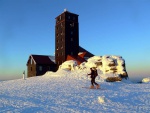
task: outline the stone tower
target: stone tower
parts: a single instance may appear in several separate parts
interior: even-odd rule
[[[66,61],[67,56],[70,55],[77,56],[79,52],[79,30],[78,15],[70,12],[65,9],[64,12],[55,18],[56,19],[55,32],[55,59],[56,63],[58,66],[62,64],[65,60]]]

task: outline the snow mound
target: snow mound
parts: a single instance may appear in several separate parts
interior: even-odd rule
[[[146,83],[150,82],[150,78],[149,77],[147,78],[143,78],[142,82],[145,83]]]
[[[77,65],[77,62],[73,60],[67,60],[69,61],[64,61],[66,62],[62,63],[62,65],[60,65],[59,69],[63,69],[74,70]]]

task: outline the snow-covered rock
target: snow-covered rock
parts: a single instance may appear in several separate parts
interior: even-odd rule
[[[143,78],[142,81],[143,83],[147,83],[150,82],[150,77],[146,78]]]
[[[125,65],[125,61],[121,56],[109,55],[110,56],[107,55],[103,56],[94,56],[88,59],[87,58],[87,62],[84,62],[79,65],[77,65],[77,62],[73,60],[67,61],[62,64],[59,69],[66,69],[74,71],[81,70],[90,70],[91,66],[92,67],[98,68],[97,69],[99,73],[98,74],[103,77],[102,78],[112,77],[116,77],[127,78],[128,76]],[[103,76],[104,74],[106,76]]]

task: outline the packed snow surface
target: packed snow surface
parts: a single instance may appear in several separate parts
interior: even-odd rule
[[[132,83],[128,80],[123,80],[120,82],[105,82],[104,79],[99,76],[97,77],[96,82],[100,84],[101,89],[87,89],[90,85],[90,77],[87,77],[88,69],[86,70],[71,71],[63,69],[59,69],[56,73],[51,72],[47,72],[45,75],[41,76],[28,78],[24,79],[20,79],[7,81],[0,81],[0,113],[122,113],[150,113],[150,84],[138,84]]]

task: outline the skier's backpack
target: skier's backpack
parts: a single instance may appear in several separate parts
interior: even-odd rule
[[[94,76],[97,77],[98,75],[97,70],[94,70]]]

